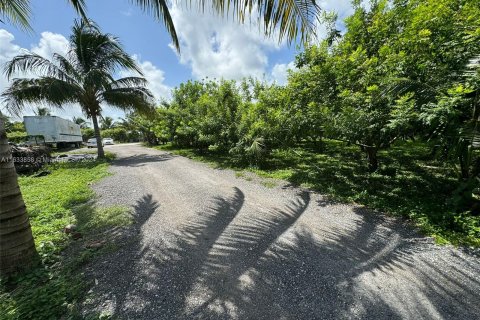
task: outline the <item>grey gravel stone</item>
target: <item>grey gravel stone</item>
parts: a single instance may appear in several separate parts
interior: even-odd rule
[[[137,221],[123,241],[121,249],[95,262],[89,275],[98,284],[93,286],[89,303],[85,304],[85,311],[112,315],[121,319],[478,319],[480,314],[480,264],[476,250],[461,250],[448,246],[436,246],[431,239],[423,237],[402,221],[355,206],[328,202],[321,195],[282,183],[273,188],[267,188],[257,181],[248,181],[236,177],[233,171],[212,169],[206,165],[134,144],[106,147],[119,156],[110,169],[114,174],[94,186],[100,205],[126,205],[132,207]]]

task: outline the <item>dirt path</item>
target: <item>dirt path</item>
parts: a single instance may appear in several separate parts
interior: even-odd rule
[[[95,186],[100,205],[124,204],[133,207],[137,221],[130,236],[120,250],[95,262],[91,276],[98,280],[92,291],[93,299],[86,309],[112,314],[122,319],[331,319],[335,318],[392,319],[475,319],[480,315],[480,260],[450,247],[436,246],[400,222],[351,205],[331,204],[315,193],[283,185],[272,188],[236,177],[231,170],[215,170],[203,164],[136,145],[120,145],[107,148],[119,156],[112,166],[113,175]]]

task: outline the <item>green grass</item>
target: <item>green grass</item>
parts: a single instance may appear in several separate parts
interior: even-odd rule
[[[358,203],[373,209],[408,218],[426,234],[434,237],[438,243],[450,243],[458,245],[480,246],[480,218],[453,212],[452,194],[458,185],[455,173],[442,162],[431,160],[430,154],[431,149],[428,145],[417,142],[403,142],[386,151],[381,151],[379,155],[380,167],[376,173],[368,172],[365,159],[358,147],[335,141],[325,141],[324,152],[319,152],[308,144],[285,150],[278,149],[274,150],[261,168],[253,168],[240,164],[228,155],[209,152],[201,154],[192,149],[177,149],[171,145],[161,146],[157,148],[200,161],[206,162],[217,168],[231,168],[237,171],[237,178],[242,176],[241,170],[251,171],[262,177],[286,180],[295,185],[305,186],[329,196],[331,200]]]
[[[93,200],[94,194],[90,187],[92,183],[109,175],[107,162],[97,161],[93,162],[55,164],[47,168],[52,173],[43,177],[23,176],[18,179],[29,214],[36,245],[40,260],[37,266],[25,273],[0,281],[0,319],[56,319],[62,316],[66,319],[75,317],[77,311],[76,304],[83,296],[89,285],[82,274],[82,266],[90,260],[94,255],[112,249],[108,243],[100,249],[87,249],[84,244],[104,238],[104,233],[113,227],[132,224],[132,217],[129,209],[121,207],[96,208]],[[76,224],[79,232],[83,235],[82,239],[75,241],[63,232],[64,227],[69,224]]]

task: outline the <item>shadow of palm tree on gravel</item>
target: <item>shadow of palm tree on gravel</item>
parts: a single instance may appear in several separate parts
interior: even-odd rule
[[[323,227],[321,221],[329,217],[317,216],[318,224],[308,226],[300,219],[310,204],[310,194],[305,191],[297,193],[296,199],[283,207],[272,209],[259,208],[256,215],[241,215],[245,197],[240,189],[234,188],[230,197],[214,197],[208,209],[198,213],[176,231],[172,230],[155,241],[143,242],[140,233],[121,251],[108,259],[105,269],[103,295],[99,301],[111,306],[111,313],[119,318],[134,319],[332,319],[336,318],[385,319],[422,318],[469,319],[480,313],[480,307],[476,302],[480,292],[480,281],[476,276],[480,270],[478,261],[466,260],[464,269],[458,270],[445,253],[437,257],[431,251],[440,250],[397,221],[383,217],[360,208],[355,209],[353,222],[347,226],[343,225]],[[135,209],[139,218],[136,228],[137,232],[159,205],[148,195],[139,201]]]

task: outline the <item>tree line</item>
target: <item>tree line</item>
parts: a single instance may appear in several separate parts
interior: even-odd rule
[[[179,147],[193,147],[202,152],[215,151],[224,153],[241,162],[260,166],[271,150],[277,148],[288,148],[304,141],[316,144],[320,151],[325,138],[343,141],[356,146],[364,156],[366,167],[373,172],[379,168],[378,152],[404,140],[421,140],[432,146],[431,157],[437,157],[457,168],[462,192],[469,200],[479,187],[480,161],[478,149],[480,145],[479,125],[480,60],[480,1],[421,0],[374,1],[367,9],[360,1],[354,1],[354,14],[345,20],[345,33],[336,30],[336,15],[326,16],[328,33],[326,39],[306,47],[295,59],[296,70],[290,71],[287,84],[283,86],[253,79],[245,79],[241,81],[219,80],[187,81],[173,90],[172,99],[157,108],[156,117],[143,118],[143,126],[150,130],[149,143],[169,142]]]

